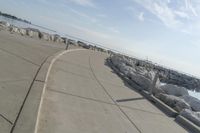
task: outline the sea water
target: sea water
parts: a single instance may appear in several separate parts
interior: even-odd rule
[[[0,15],[0,21],[5,21],[12,25],[22,28],[31,28],[38,29],[43,32],[45,32],[51,34],[58,34],[56,31],[49,29],[45,27],[39,26],[32,24],[26,23],[22,21],[17,20],[5,17]]]

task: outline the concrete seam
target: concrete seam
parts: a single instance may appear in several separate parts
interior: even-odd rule
[[[37,80],[34,81],[38,82],[42,82],[42,83],[46,81],[40,80],[35,79]]]
[[[10,124],[13,125],[13,123],[3,115],[1,113],[0,116]]]
[[[91,69],[87,67],[82,65],[77,64],[73,62],[64,60],[58,59],[59,62],[63,62],[67,64],[73,65],[77,67],[78,67],[89,70]]]
[[[34,65],[39,66],[40,66],[40,65],[33,62],[27,59],[16,54],[8,51],[4,49],[0,48],[0,50],[10,54],[11,55],[16,56],[16,57],[21,59]]]
[[[39,121],[41,113],[42,106],[44,99],[44,97],[47,85],[49,75],[53,65],[58,58],[63,55],[69,52],[84,50],[85,49],[74,49],[70,50],[64,51],[54,57],[51,61],[46,75],[44,84],[42,92],[40,101],[37,115],[36,122],[34,130],[35,130],[34,133],[37,133],[38,131]]]
[[[92,78],[91,77],[79,74],[73,72],[67,71],[61,68],[56,68],[59,70],[65,73],[66,73],[76,76],[86,79],[91,80],[96,80]]]
[[[137,126],[129,117],[124,111],[116,102],[108,92],[106,89],[101,83],[96,76],[93,69],[91,65],[90,56],[89,58],[89,62],[90,68],[92,72],[93,75],[98,83],[102,88],[105,92],[115,104],[124,115],[129,121],[131,124],[132,122],[132,125],[136,128],[139,133],[143,133],[141,131]]]
[[[45,59],[41,64],[39,68],[38,68],[36,73],[33,79],[33,81],[32,81],[27,93],[25,96],[25,97],[19,111],[15,120],[11,129],[10,133],[13,133],[15,127],[19,117],[21,113],[27,99],[32,87],[39,72],[43,64],[45,63],[49,56],[45,58]]]
[[[66,95],[67,95],[80,98],[82,99],[94,101],[100,103],[112,105],[116,105],[113,103],[111,103],[96,99],[86,97],[73,94],[65,92],[59,90],[55,90],[51,88],[47,88],[48,91],[50,91],[61,94]],[[155,113],[153,112],[140,109],[127,106],[123,105],[118,105],[121,107],[133,110],[136,110],[144,112],[155,115],[159,115],[165,117],[164,115],[157,113]]]

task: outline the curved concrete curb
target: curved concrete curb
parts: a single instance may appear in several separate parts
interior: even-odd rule
[[[46,63],[50,63],[46,74],[43,87],[41,96],[38,110],[37,114],[35,127],[34,129],[34,133],[37,133],[38,132],[39,120],[41,114],[41,110],[43,102],[44,96],[46,89],[49,75],[53,65],[58,58],[63,55],[69,52],[77,51],[81,50],[85,50],[83,49],[71,49],[73,50],[63,51],[62,52],[58,54],[54,57],[49,58]]]
[[[53,64],[59,57],[68,52],[82,50],[84,49],[71,49],[73,50],[63,51],[65,50],[56,53],[50,56],[45,60],[36,76],[36,77],[33,82],[33,84],[30,90],[30,92],[25,102],[24,107],[23,107],[20,115],[18,121],[17,119],[16,125],[12,132],[15,133],[32,133],[36,132],[36,129],[38,126],[39,117],[41,109],[43,99],[46,86],[49,74]]]
[[[38,114],[37,113],[39,105],[41,95],[42,91],[42,88],[44,84],[44,77],[46,77],[47,71],[50,64],[50,60],[52,60],[52,58],[58,54],[59,54],[65,51],[60,51],[62,52],[58,52],[46,58],[42,64],[41,65],[38,72],[36,74],[34,80],[33,78],[33,83],[32,83],[30,91],[29,90],[28,95],[24,103],[24,105],[14,127],[12,128],[11,132],[16,133],[34,132],[34,128],[36,121],[36,117],[34,116]]]

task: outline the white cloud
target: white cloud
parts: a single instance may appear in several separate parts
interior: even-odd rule
[[[114,33],[119,34],[121,32],[119,30],[114,27],[108,27],[108,30]]]
[[[110,35],[100,32],[96,31],[86,28],[76,25],[69,25],[78,31],[82,34],[84,33],[85,34],[89,37],[101,38],[102,39],[107,39],[111,37]]]
[[[144,21],[144,12],[141,12],[138,17],[138,18],[140,21]]]
[[[197,12],[196,11],[191,2],[191,0],[185,0],[185,5],[186,9],[192,10],[190,11],[192,12],[194,16],[198,16]]]
[[[189,15],[187,13],[180,11],[174,11],[175,14],[180,17],[183,18],[189,19]]]
[[[97,19],[82,12],[78,11],[74,9],[70,9],[70,11],[74,14],[87,19],[94,23],[97,22]]]
[[[67,0],[69,1],[79,5],[84,6],[95,7],[95,3],[94,5],[93,0]]]
[[[200,10],[200,2],[188,0],[182,1],[161,0],[160,0],[131,0],[142,6],[145,10],[139,11],[142,12],[147,11],[157,17],[164,25],[168,27],[177,29],[186,28],[188,23],[185,22],[189,22],[193,23],[195,19],[196,21],[197,19],[199,20],[197,12],[199,12]],[[142,15],[140,14],[141,15],[139,19],[142,20]],[[148,15],[147,18],[148,19],[149,19]]]
[[[108,16],[104,14],[97,14],[97,17],[104,18],[106,18]]]
[[[172,10],[168,7],[168,2],[170,1],[164,1],[166,2],[162,1],[148,0],[142,0],[144,1],[138,0],[133,0],[139,4],[148,11],[157,17],[160,21],[164,23],[164,25],[165,25],[169,27],[176,27],[182,23],[177,20],[176,21],[176,16]]]

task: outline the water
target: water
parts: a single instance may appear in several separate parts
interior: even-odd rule
[[[190,95],[200,100],[200,93],[199,92],[189,91],[188,90],[189,94]]]
[[[45,32],[51,34],[58,34],[56,31],[49,29],[45,27],[40,26],[32,24],[29,24],[24,22],[9,18],[5,17],[0,15],[0,21],[5,21],[11,24],[12,25],[22,28],[31,28],[38,29],[43,32]]]

